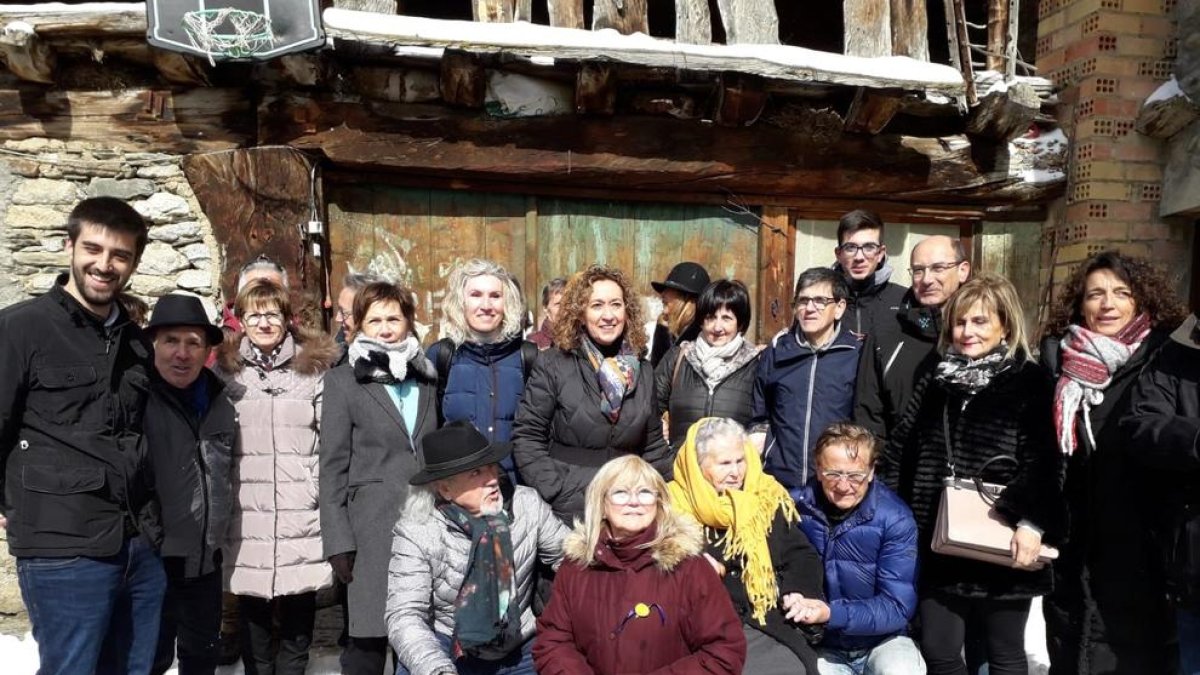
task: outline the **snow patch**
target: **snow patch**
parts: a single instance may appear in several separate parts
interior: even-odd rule
[[[1157,89],[1144,101],[1143,106],[1147,106],[1155,102],[1181,97],[1186,101],[1190,101],[1190,99],[1180,86],[1173,73],[1169,80],[1165,82]]]
[[[1009,153],[1010,157],[1009,176],[1020,177],[1023,182],[1036,184],[1066,181],[1065,169],[1067,162],[1068,139],[1060,128],[1045,132],[1034,128],[1025,136],[1015,139],[1009,143]]]

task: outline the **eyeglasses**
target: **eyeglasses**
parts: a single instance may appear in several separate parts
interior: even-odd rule
[[[940,277],[948,271],[960,265],[963,261],[962,260],[950,263],[936,263],[926,266],[914,266],[909,269],[910,273],[913,279],[921,278],[928,272],[936,276]]]
[[[272,312],[266,313],[255,313],[244,316],[244,323],[249,326],[258,326],[264,321],[271,325],[280,326],[284,323],[282,313]]]
[[[616,506],[624,506],[632,503],[636,503],[645,506],[649,506],[655,504],[658,500],[658,495],[655,491],[648,489],[643,489],[633,492],[623,489],[616,489],[608,493],[608,499],[610,503]]]
[[[879,243],[870,242],[865,244],[859,244],[848,242],[839,246],[838,249],[843,254],[852,256],[856,255],[861,251],[864,255],[869,257],[878,254],[882,247]]]
[[[824,310],[831,304],[837,302],[837,298],[826,296],[816,296],[812,297],[806,296],[800,296],[795,299],[795,307],[802,308],[807,306],[811,303],[817,310]]]
[[[820,473],[822,479],[835,484],[843,480],[848,481],[851,485],[858,486],[864,483],[870,475],[870,472],[825,471]]]

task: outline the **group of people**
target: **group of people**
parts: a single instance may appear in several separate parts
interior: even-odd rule
[[[1024,629],[1033,597],[1043,595],[1054,673],[1200,673],[1200,532],[1195,481],[1200,471],[1200,332],[1161,272],[1142,259],[1106,251],[1082,263],[1062,288],[1035,353],[1018,293],[1002,276],[974,273],[959,241],[928,236],[910,252],[911,288],[895,285],[878,215],[854,210],[840,219],[834,263],[801,272],[794,287],[792,325],[758,346],[747,339],[752,305],[747,286],[685,261],[653,285],[665,308],[648,335],[639,291],[623,271],[597,263],[542,290],[543,322],[532,333],[516,279],[490,260],[459,261],[448,274],[438,341],[423,347],[412,290],[366,274],[349,274],[335,302],[337,336],[300,325],[291,306],[286,271],[266,258],[247,263],[219,328],[192,295],[164,295],[142,328],[119,301],[147,240],[143,218],[120,199],[82,200],[67,219],[69,269],[46,295],[0,311],[0,505],[45,673],[164,673],[177,657],[183,675],[215,671],[222,633],[235,634],[247,674],[297,675],[306,669],[319,589],[342,587],[346,620],[342,672],[411,674],[552,675],[640,673],[816,674],[1025,673]],[[1005,565],[934,552],[932,545],[944,485],[956,479],[1000,484],[993,513],[1013,531]],[[1047,544],[1061,553],[1047,565]]]

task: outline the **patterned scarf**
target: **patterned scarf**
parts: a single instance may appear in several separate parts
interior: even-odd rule
[[[597,381],[602,394],[601,411],[613,424],[618,421],[624,399],[634,392],[641,363],[627,339],[622,341],[619,353],[614,357],[605,358],[598,348],[585,333],[581,341],[585,353],[592,366],[597,372]]]
[[[414,372],[432,379],[436,374],[432,365],[424,355],[415,337],[410,335],[403,340],[393,343],[386,343],[360,334],[349,347],[348,357],[353,366],[355,377],[359,382],[368,381],[389,384],[402,382],[407,378],[410,366]]]
[[[285,334],[285,338],[269,352],[265,352],[251,342],[252,364],[262,371],[269,372],[274,368],[275,363],[279,356],[282,350],[287,337]]]
[[[742,335],[738,334],[729,342],[719,347],[712,347],[701,335],[693,342],[680,344],[680,349],[687,349],[689,344],[699,366],[699,369],[708,387],[710,392],[744,362],[734,359],[739,353],[745,341]]]
[[[480,650],[505,652],[521,641],[521,609],[516,593],[516,577],[509,515],[504,511],[494,515],[472,516],[453,502],[442,502],[437,507],[447,519],[462,530],[471,540],[466,569],[455,603],[455,622],[452,658],[457,659],[465,655],[481,658]]]
[[[987,387],[995,376],[1009,368],[1013,362],[1006,354],[1008,347],[1003,342],[980,359],[972,359],[952,351],[948,352],[936,367],[935,379],[948,389],[966,396],[974,396]]]
[[[1106,337],[1078,325],[1070,325],[1061,341],[1061,374],[1055,391],[1054,418],[1059,447],[1064,455],[1071,456],[1078,446],[1075,418],[1080,414],[1090,443],[1095,447],[1095,441],[1088,412],[1104,400],[1104,392],[1111,383],[1113,374],[1125,364],[1140,347],[1150,331],[1150,318],[1145,312],[1132,319],[1115,337]]]
[[[724,531],[724,556],[726,560],[740,560],[743,570],[743,579],[753,610],[753,615],[760,625],[766,625],[766,613],[777,605],[779,592],[775,571],[767,541],[776,512],[781,511],[790,524],[800,518],[789,493],[777,480],[763,472],[758,452],[747,442],[745,449],[746,474],[742,489],[718,493],[702,472],[698,459],[695,439],[703,419],[690,426],[685,442],[674,460],[674,479],[669,485],[673,509],[690,515],[706,527]]]

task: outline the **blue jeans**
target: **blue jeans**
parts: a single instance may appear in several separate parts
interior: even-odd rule
[[[1185,675],[1200,675],[1200,611],[1185,609],[1177,609],[1177,625],[1179,645],[1181,672]]]
[[[116,555],[102,558],[82,557],[21,557],[17,559],[18,580],[38,647],[40,660],[39,675],[143,675],[149,672],[153,663],[166,580],[160,558],[141,536],[128,539]]]
[[[911,638],[903,636],[895,636],[886,640],[869,650],[846,650],[818,648],[818,668],[820,675],[925,675],[926,667],[918,648]]]
[[[525,642],[519,650],[515,650],[502,660],[496,661],[491,661],[465,656],[453,663],[459,675],[535,675],[532,659],[532,649],[535,638],[531,638]],[[448,655],[451,650],[451,637],[438,633],[434,633]],[[396,675],[410,675],[408,671],[401,665],[397,665]]]

